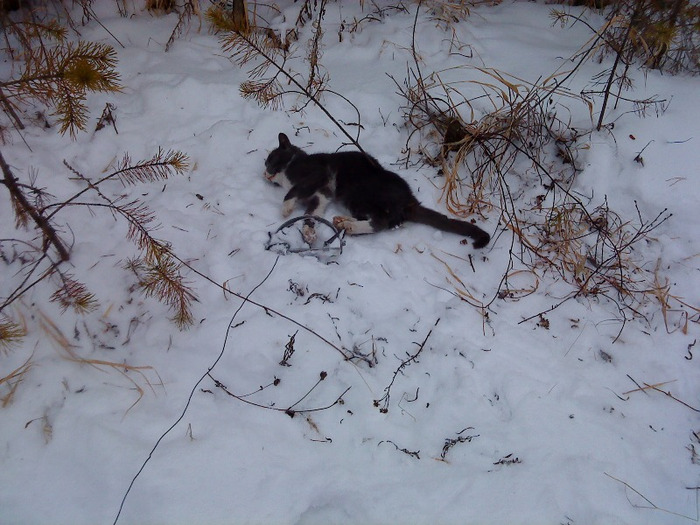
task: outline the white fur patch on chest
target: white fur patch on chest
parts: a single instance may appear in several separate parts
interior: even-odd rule
[[[274,175],[266,172],[265,176],[267,180],[273,183],[278,184],[287,191],[291,189],[292,185],[287,176],[284,170]]]

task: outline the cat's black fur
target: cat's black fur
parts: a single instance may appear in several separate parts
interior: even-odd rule
[[[487,245],[490,239],[489,234],[473,224],[450,218],[440,213],[422,206],[413,194],[407,182],[398,175],[383,168],[375,158],[360,152],[348,152],[308,154],[292,144],[284,133],[279,133],[279,146],[269,154],[265,162],[266,179],[288,190],[284,200],[283,215],[290,215],[297,203],[302,203],[307,215],[322,215],[331,199],[341,204],[350,212],[351,217],[335,217],[333,223],[350,234],[370,233],[396,227],[407,221],[428,225],[437,229],[471,238],[476,249]]]

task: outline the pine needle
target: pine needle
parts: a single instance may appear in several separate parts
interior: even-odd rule
[[[55,47],[47,49],[43,44],[35,48],[28,47],[23,71],[17,79],[0,82],[0,87],[7,91],[16,103],[31,103],[33,98],[52,107],[60,125],[59,129],[62,134],[68,131],[73,139],[77,132],[86,128],[88,117],[86,98],[88,92],[117,92],[121,90],[119,74],[116,70],[117,62],[116,52],[111,46],[99,43],[80,41],[76,43],[60,41]]]
[[[140,183],[153,182],[169,178],[173,173],[182,174],[186,172],[189,167],[189,158],[185,153],[175,150],[169,150],[165,153],[162,148],[159,148],[157,153],[150,159],[133,164],[129,155],[125,154],[122,160],[117,167],[117,171],[110,176],[115,176],[126,186]]]
[[[142,267],[143,273],[140,285],[147,296],[156,298],[170,307],[174,312],[173,320],[180,328],[184,328],[192,324],[194,320],[191,311],[191,302],[196,301],[196,297],[192,292],[189,284],[184,279],[180,272],[182,266],[171,257],[161,257],[152,264],[145,263]]]
[[[27,329],[25,323],[17,323],[5,314],[0,314],[0,352],[7,354],[15,347],[18,346],[27,334]]]
[[[89,292],[84,284],[76,280],[70,275],[64,275],[62,286],[52,294],[51,300],[58,303],[60,305],[62,313],[71,308],[77,313],[84,314],[94,310],[99,304],[94,294]]]

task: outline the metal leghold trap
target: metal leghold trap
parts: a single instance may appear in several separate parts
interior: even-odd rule
[[[268,232],[269,238],[264,248],[284,256],[291,253],[316,257],[321,262],[328,264],[336,261],[341,254],[344,244],[345,231],[337,229],[331,222],[319,216],[304,215],[285,221],[275,232]],[[312,237],[308,235],[308,229],[311,225],[316,233]]]

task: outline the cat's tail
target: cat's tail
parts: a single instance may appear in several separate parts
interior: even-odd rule
[[[407,219],[409,221],[427,225],[439,230],[472,238],[474,248],[482,248],[488,244],[490,240],[490,236],[488,233],[477,226],[468,222],[450,218],[436,211],[429,209],[419,204],[410,207]]]

